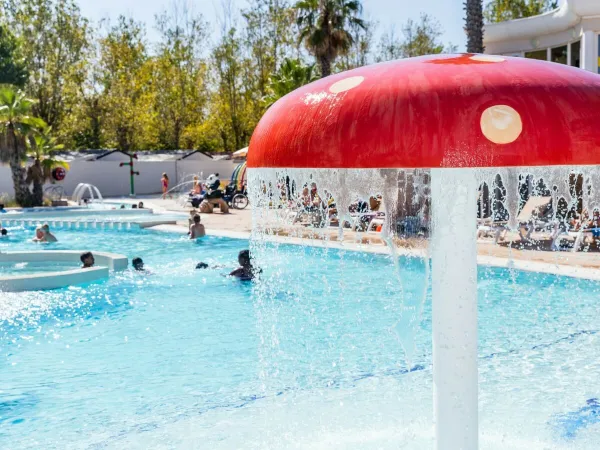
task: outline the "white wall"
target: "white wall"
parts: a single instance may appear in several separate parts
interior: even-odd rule
[[[221,179],[225,180],[229,178],[238,164],[228,160],[191,161],[181,160],[177,161],[146,161],[134,162],[134,170],[140,172],[139,176],[135,175],[135,186],[136,194],[144,195],[161,193],[161,176],[164,171],[170,178],[170,187],[174,186],[185,177],[197,174],[205,178],[212,173],[219,173]],[[130,183],[129,166],[119,167],[119,161],[86,161],[78,160],[70,163],[70,169],[65,180],[61,183],[67,195],[71,195],[78,183],[88,183],[97,186],[103,196],[125,196],[130,194]],[[7,165],[0,165],[0,194],[6,193],[12,197],[14,193],[10,169]]]

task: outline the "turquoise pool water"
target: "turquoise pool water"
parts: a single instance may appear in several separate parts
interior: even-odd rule
[[[46,292],[0,294],[0,448],[22,449],[137,448],[353,448],[431,448],[433,444],[430,315],[429,299],[422,303],[426,274],[423,260],[401,257],[399,276],[388,256],[273,244],[254,247],[264,272],[259,282],[241,282],[223,276],[235,266],[238,251],[248,247],[247,241],[212,237],[193,243],[181,235],[144,230],[67,230],[57,233],[60,242],[42,248],[107,251],[142,257],[150,273],[125,272],[99,283]],[[597,313],[599,283],[539,274],[481,267],[479,274],[481,449],[593,449],[600,440],[600,406],[593,400],[600,396],[600,320]],[[29,241],[34,229],[10,228],[11,240],[0,240],[0,251],[40,249]],[[409,363],[403,349],[415,334]],[[194,269],[200,260],[217,267],[209,270]],[[422,322],[412,320],[422,307]]]

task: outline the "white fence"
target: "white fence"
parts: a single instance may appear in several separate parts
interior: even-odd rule
[[[161,192],[161,176],[164,171],[170,178],[170,187],[175,186],[184,179],[188,180],[193,173],[205,178],[212,173],[218,173],[222,181],[230,178],[238,163],[230,160],[202,161],[194,161],[178,160],[176,161],[144,161],[134,162],[134,170],[141,173],[135,176],[135,192],[140,195],[156,194]],[[97,186],[104,197],[111,196],[125,196],[130,194],[130,166],[119,167],[119,161],[101,161],[74,161],[70,163],[70,168],[64,181],[59,184],[64,187],[66,195],[70,196],[75,188],[80,183],[87,183]],[[6,193],[12,197],[14,193],[10,168],[6,165],[0,165],[0,193]]]

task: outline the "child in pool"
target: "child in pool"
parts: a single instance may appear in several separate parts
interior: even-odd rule
[[[193,218],[193,222],[194,222],[190,227],[189,233],[190,239],[195,239],[200,238],[205,236],[205,227],[199,222],[201,222],[201,218],[199,214],[195,214]]]
[[[240,266],[229,274],[230,276],[235,277],[241,280],[248,281],[254,279],[255,275],[261,272],[261,270],[257,269],[252,266],[251,257],[249,250],[241,250],[238,255],[238,261]]]

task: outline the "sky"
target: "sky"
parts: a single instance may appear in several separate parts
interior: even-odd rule
[[[393,25],[399,35],[402,25],[409,19],[417,20],[422,13],[428,14],[439,20],[444,32],[441,38],[445,45],[451,43],[458,46],[458,51],[464,51],[466,38],[463,29],[463,0],[363,0],[363,15],[368,19],[379,22],[378,33],[387,30]],[[153,28],[155,14],[159,13],[169,6],[172,0],[77,0],[84,15],[95,22],[105,18],[115,19],[121,14],[132,17],[136,20],[145,22],[147,26],[148,37],[152,42],[158,38]],[[188,0],[193,6],[195,11],[203,14],[206,19],[213,25],[214,31],[218,29],[217,20],[221,6],[221,0]],[[231,0],[236,8],[243,8],[246,4],[244,0]]]

